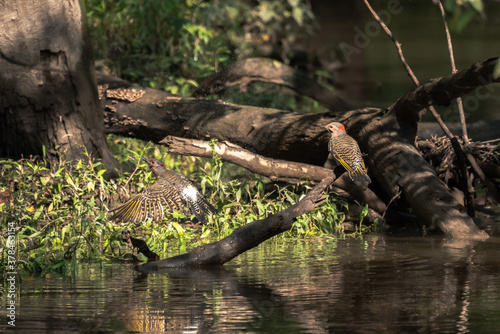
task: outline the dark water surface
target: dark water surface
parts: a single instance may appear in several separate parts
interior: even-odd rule
[[[362,1],[311,0],[313,10],[320,20],[321,28],[316,35],[300,42],[301,47],[308,53],[323,55],[336,52],[345,58],[345,66],[338,75],[337,79],[346,100],[358,107],[370,106],[384,108],[388,107],[400,97],[413,90],[415,86],[402,65],[393,42],[378,26]],[[408,64],[422,84],[433,78],[451,75],[451,68],[443,22],[438,7],[431,1],[392,0],[390,1],[370,1],[374,9],[381,14],[395,37],[402,45],[402,49]],[[451,35],[454,51],[456,66],[459,70],[467,68],[474,63],[494,57],[500,56],[500,0],[484,0],[486,20],[474,19],[462,32],[452,31]],[[500,84],[493,84],[468,94],[463,98],[467,123],[483,119],[500,119]],[[441,117],[447,122],[459,122],[459,117],[454,104],[447,107],[438,107]],[[432,115],[425,115],[423,121],[434,121]]]
[[[398,237],[367,237],[360,239],[271,240],[233,260],[222,268],[210,270],[179,270],[150,274],[137,273],[130,264],[94,265],[81,265],[73,282],[55,277],[24,279],[20,284],[20,300],[16,322],[16,330],[27,333],[58,332],[91,332],[104,331],[123,332],[222,333],[246,332],[255,333],[479,333],[500,333],[500,242],[498,238],[490,238],[487,242],[467,245],[449,245],[436,238]],[[5,301],[2,307],[2,330],[5,323]]]

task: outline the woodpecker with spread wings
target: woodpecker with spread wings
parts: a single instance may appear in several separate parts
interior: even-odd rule
[[[196,188],[187,178],[176,172],[167,169],[162,161],[155,159],[150,159],[140,158],[146,161],[156,177],[156,182],[150,186],[143,192],[137,195],[128,201],[123,205],[111,211],[114,213],[110,220],[139,223],[151,218],[154,220],[162,220],[164,213],[165,207],[172,213],[175,209],[180,210],[186,202],[190,210],[201,223],[206,223],[205,214],[217,214],[217,210]]]

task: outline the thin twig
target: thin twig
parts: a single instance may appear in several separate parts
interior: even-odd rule
[[[372,15],[379,24],[394,43],[396,47],[401,61],[407,72],[412,80],[416,86],[420,86],[419,81],[414,74],[407,62],[402,51],[401,44],[396,40],[394,36],[390,30],[380,18],[376,12],[373,9],[369,3],[368,0],[364,0],[365,4],[369,10]],[[454,136],[441,118],[439,114],[433,106],[429,106],[429,109],[439,125],[443,131],[450,139]]]
[[[464,179],[462,187],[464,191],[465,201],[468,213],[472,217],[476,216],[473,204],[474,202],[474,195],[475,191],[470,173],[468,171],[466,161],[466,156],[461,145],[458,141],[456,137],[451,138],[452,146],[455,152],[462,175]],[[438,6],[440,10],[444,26],[452,71],[452,75],[458,72],[455,62],[453,47],[450,34],[446,20],[446,16],[445,11],[440,0],[433,0]],[[462,134],[465,145],[468,145],[469,141],[467,131],[465,116],[461,97],[456,98],[462,129]]]
[[[368,0],[364,0],[365,4],[371,13],[372,15],[382,28],[391,39],[394,43],[397,49],[400,58],[403,65],[410,76],[411,80],[412,79],[416,86],[420,86],[419,81],[406,61],[402,50],[401,45],[395,38],[391,31],[380,18],[370,5]]]
[[[487,188],[491,194],[495,201],[499,202],[499,196],[498,192],[493,184],[485,175],[474,156],[468,151],[465,155],[471,166],[476,175],[480,178],[483,183]],[[448,46],[450,57],[450,61],[452,68],[452,74],[458,72],[455,64],[453,48],[449,31],[446,20],[445,12],[440,0],[436,0],[441,13],[443,20],[445,28],[447,38]],[[465,116],[464,112],[463,105],[461,98],[457,98],[457,105],[459,112],[462,128],[462,132],[464,140],[464,145],[467,146],[469,145],[469,140],[467,132]],[[468,188],[474,190],[472,183],[469,176],[467,175]]]
[[[450,34],[446,20],[446,14],[442,4],[440,0],[436,0],[437,4],[440,10],[444,25],[449,53],[451,66],[452,68],[452,73],[454,74],[458,71],[455,63],[453,47]],[[463,105],[461,97],[456,98],[457,103],[457,107],[459,112],[462,129],[462,133],[464,140],[466,146],[469,142],[464,111]]]
[[[472,184],[469,179],[467,172],[467,167],[465,164],[465,154],[459,142],[446,125],[437,111],[433,106],[429,106],[429,109],[439,125],[446,135],[452,141],[452,146],[459,161],[461,166],[462,173],[466,173],[463,175],[464,179],[463,189],[467,200],[467,210],[469,215],[474,216],[474,210],[471,201],[471,196],[473,196],[473,188],[471,189]],[[380,18],[370,5],[368,0],[364,0],[365,4],[375,19],[394,43],[397,49],[401,61],[407,72],[412,79],[416,86],[420,85],[418,80],[411,69],[406,60],[402,51],[401,45],[395,38],[390,30]]]

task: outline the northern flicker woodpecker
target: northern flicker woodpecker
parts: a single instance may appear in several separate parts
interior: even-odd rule
[[[199,222],[205,223],[205,213],[217,214],[217,210],[196,188],[192,183],[179,173],[166,169],[162,161],[155,159],[150,159],[140,158],[146,161],[156,177],[157,181],[143,192],[128,201],[123,205],[113,210],[114,214],[110,220],[134,222],[138,223],[150,218],[154,220],[162,220],[164,213],[164,207],[171,211],[178,210],[183,206],[183,201],[187,203],[191,212],[195,215]]]
[[[347,134],[343,124],[337,122],[333,122],[325,126],[328,131],[330,132],[331,136],[328,147],[329,151],[333,156],[347,171],[351,179],[366,184],[370,184],[371,180],[367,174],[366,168],[363,159],[362,154],[356,141],[352,137]]]

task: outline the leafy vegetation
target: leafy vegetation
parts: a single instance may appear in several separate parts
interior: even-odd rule
[[[453,31],[460,32],[464,30],[468,24],[479,17],[484,20],[486,17],[484,11],[484,4],[482,0],[444,0],[443,2],[445,10],[451,16],[448,18],[448,22],[449,28]]]
[[[295,203],[303,196],[301,189],[311,186],[306,181],[296,185],[278,186],[268,189],[264,178],[250,174],[241,168],[223,162],[216,156],[206,159],[168,155],[165,149],[135,140],[109,136],[109,144],[124,168],[129,167],[134,171],[121,173],[120,178],[106,180],[106,167],[89,156],[75,164],[70,164],[62,158],[50,164],[44,159],[2,160],[0,171],[0,192],[2,200],[0,204],[0,251],[2,268],[7,262],[7,225],[15,221],[18,254],[17,261],[24,274],[41,274],[47,272],[57,272],[70,275],[75,270],[77,261],[101,261],[122,260],[128,257],[131,250],[121,240],[121,231],[130,230],[134,236],[144,238],[153,251],[164,257],[225,237],[238,227],[258,219],[262,219]],[[219,209],[219,215],[210,218],[206,226],[195,226],[186,223],[188,212],[168,213],[162,222],[148,221],[138,226],[131,224],[115,224],[107,219],[107,211],[123,202],[131,195],[141,191],[156,179],[139,156],[153,156],[164,161],[167,167],[181,173],[198,184],[203,192]],[[317,210],[298,218],[291,230],[281,237],[304,237],[337,234],[342,233],[341,224],[345,214],[339,210],[346,204],[332,197]]]
[[[112,1],[86,0],[87,20],[95,59],[103,60],[112,73],[130,81],[184,96],[190,96],[201,80],[235,62],[248,57],[265,55],[277,58],[287,63],[293,58],[295,51],[292,47],[297,40],[313,33],[317,26],[316,20],[306,1],[300,0],[274,1],[270,0],[260,0],[256,6],[247,1],[231,0],[224,1],[214,0],[187,0],[151,1],[117,0]],[[303,110],[320,110],[318,104],[310,100],[296,100],[295,95],[287,89],[273,85],[253,84],[247,92],[240,92],[235,88],[222,97],[227,101],[287,109],[303,106]]]

